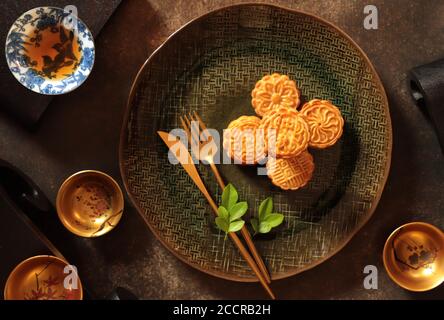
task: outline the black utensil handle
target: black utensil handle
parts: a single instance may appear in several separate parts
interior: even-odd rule
[[[31,214],[39,215],[42,220],[47,220],[48,214],[51,210],[51,204],[47,198],[36,185],[33,181],[17,168],[4,160],[0,159],[0,196],[6,200],[15,211],[20,218],[28,225],[53,254],[61,258],[65,259],[58,249],[56,248],[33,222],[30,218]]]
[[[444,59],[442,59],[428,64],[416,67],[410,71],[410,86],[412,95],[417,104],[430,118],[434,126],[441,145],[444,151]]]
[[[34,182],[16,167],[5,161],[0,159],[0,188],[3,189],[3,194],[21,210],[26,213],[30,212],[35,213],[49,213],[52,207],[50,202],[47,198]]]

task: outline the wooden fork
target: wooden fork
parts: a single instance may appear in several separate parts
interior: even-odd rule
[[[188,136],[189,141],[196,141],[198,144],[199,150],[208,144],[213,142],[213,137],[208,133],[207,128],[202,120],[196,112],[193,112],[193,114],[189,113],[189,116],[180,117],[181,122],[183,127],[185,131]],[[271,283],[271,279],[267,269],[252,240],[251,236],[245,224],[241,230],[241,233],[245,241],[253,256],[255,261],[259,268],[267,283]],[[224,189],[225,185],[216,166],[214,162],[214,153],[210,153],[206,155],[205,159],[200,159],[200,151],[194,156],[200,160],[204,160],[209,163],[212,170],[220,187]],[[199,128],[192,128],[192,122],[198,122],[201,130],[202,130],[205,137],[206,141],[201,142],[199,136]],[[211,151],[217,152],[212,148]]]

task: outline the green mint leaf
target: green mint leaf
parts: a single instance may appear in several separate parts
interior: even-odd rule
[[[242,220],[236,220],[238,221],[231,222],[229,225],[229,232],[236,232],[240,230],[241,230],[244,225],[245,222]]]
[[[279,226],[283,221],[284,219],[284,215],[277,213],[272,213],[265,218],[264,222],[268,223],[272,228]]]
[[[218,211],[218,217],[220,217],[228,221],[229,219],[229,214],[226,208],[222,206],[219,206]]]
[[[229,227],[230,225],[228,221],[228,220],[225,219],[221,217],[216,217],[215,221],[218,228],[226,233],[230,232],[229,231]]]
[[[238,199],[238,195],[237,191],[234,186],[230,183],[224,189],[222,195],[222,206],[224,206],[229,212],[233,206],[237,203]]]
[[[248,206],[247,202],[239,202],[234,205],[229,212],[229,218],[230,222],[240,219],[246,212],[248,208]]]
[[[264,200],[261,203],[259,207],[259,221],[264,221],[266,216],[267,216],[272,213],[273,206],[273,202],[272,197],[269,197]]]
[[[262,221],[264,222],[260,222],[259,227],[259,233],[268,233],[271,229],[272,228],[270,224],[268,222]]]
[[[255,234],[259,232],[259,223],[257,219],[256,218],[252,218],[250,221],[251,226],[252,224],[253,229],[255,232]]]

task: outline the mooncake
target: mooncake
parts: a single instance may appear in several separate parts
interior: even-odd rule
[[[303,116],[299,112],[294,109],[285,107],[279,107],[272,110],[263,117],[259,128],[263,130],[267,152],[272,156],[279,158],[291,158],[297,156],[307,149],[310,136],[308,126]]]
[[[229,123],[227,130],[224,130],[223,146],[229,156],[236,161],[234,163],[243,164],[255,164],[265,158],[265,148],[263,135],[260,134],[257,130],[261,122],[261,119],[255,116],[242,116]]]
[[[252,98],[251,102],[254,109],[259,116],[263,116],[270,111],[278,107],[287,107],[295,109],[297,108],[300,102],[300,93],[294,81],[290,80],[288,76],[275,73],[274,74],[265,76],[257,82],[251,94]]]
[[[267,162],[266,168],[267,166],[268,175],[273,184],[284,190],[296,190],[306,185],[311,179],[315,167],[313,157],[309,152],[305,150],[298,156],[286,159],[280,158],[270,158]]]
[[[329,101],[325,100],[314,99],[304,104],[300,112],[304,117],[308,125],[310,133],[310,137],[309,146],[315,148],[321,149],[329,147],[335,144],[341,136],[343,132],[344,120],[339,109]]]

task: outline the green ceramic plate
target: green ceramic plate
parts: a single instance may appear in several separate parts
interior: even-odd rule
[[[256,176],[256,168],[221,164],[219,168],[225,180],[234,184],[251,209],[249,215],[255,214],[261,200],[270,195],[274,198],[276,211],[285,214],[285,222],[276,232],[264,238],[255,239],[256,245],[271,273],[273,279],[288,277],[319,264],[339,251],[366,222],[373,213],[381,194],[389,171],[392,139],[390,118],[384,89],[374,69],[366,56],[347,35],[331,24],[311,15],[270,5],[246,4],[223,8],[205,15],[187,24],[168,39],[144,64],[136,78],[130,96],[121,136],[120,155],[121,173],[131,199],[149,227],[163,244],[180,259],[197,269],[223,278],[240,281],[256,281],[254,275],[230,241],[224,241],[224,235],[215,228],[213,215],[208,204],[182,168],[168,162],[166,147],[156,134],[157,130],[169,131],[180,126],[179,116],[193,110],[197,111],[209,127],[221,130],[232,120],[241,115],[253,115],[250,93],[256,81],[266,74],[276,72],[288,75],[297,81],[305,101],[315,98],[329,99],[341,109],[346,122],[343,137],[334,147],[321,151],[313,151],[316,167],[313,180],[300,191],[283,191],[273,186],[268,177]],[[207,187],[219,202],[221,193],[208,166],[198,165]]]

